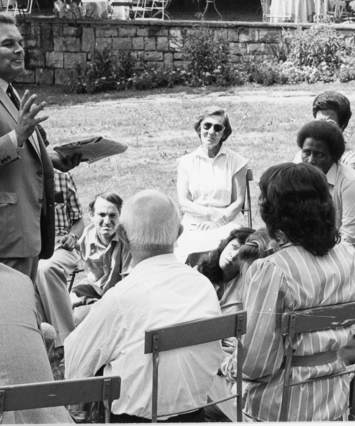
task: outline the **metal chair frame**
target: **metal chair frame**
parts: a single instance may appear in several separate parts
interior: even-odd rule
[[[280,417],[279,421],[287,421],[290,401],[290,387],[325,379],[331,377],[354,373],[354,368],[349,368],[344,371],[328,376],[324,376],[310,380],[295,383],[291,383],[292,364],[293,352],[293,343],[296,336],[301,333],[307,333],[347,327],[355,323],[355,302],[349,302],[349,303],[330,305],[309,309],[290,312],[282,314],[281,321],[281,333],[287,345],[285,359],[285,368],[281,408]]]
[[[105,423],[110,423],[111,402],[120,397],[121,378],[116,375],[111,377],[99,377],[84,379],[55,381],[14,385],[4,386],[0,386],[0,423],[4,412],[40,408],[60,406],[85,402],[100,401],[106,401],[105,414]]]
[[[152,376],[152,423],[157,422],[158,417],[173,416],[197,410],[207,406],[216,404],[233,398],[237,398],[237,405],[236,409],[237,417],[237,421],[242,421],[242,374],[243,350],[241,340],[242,335],[246,332],[247,313],[243,310],[235,313],[202,320],[191,321],[172,325],[166,327],[148,330],[145,333],[145,354],[152,354],[153,369]],[[159,353],[165,351],[201,344],[223,339],[232,336],[236,337],[237,341],[237,375],[236,379],[237,389],[236,395],[228,396],[227,398],[185,411],[158,415],[158,381],[159,359]]]
[[[247,213],[248,225],[248,227],[252,228],[252,216],[251,199],[250,182],[253,181],[253,174],[252,170],[248,168],[247,170],[246,177],[246,186],[245,199],[244,204],[242,208],[242,212],[243,214]]]

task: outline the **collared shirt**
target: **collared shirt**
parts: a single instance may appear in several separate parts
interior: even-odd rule
[[[179,262],[172,253],[152,257],[138,263],[121,283],[108,291],[92,308],[88,316],[65,340],[65,371],[67,378],[76,378],[93,376],[101,366],[105,365],[104,375],[119,375],[122,380],[122,391],[120,399],[113,402],[111,411],[115,414],[125,413],[151,419],[152,363],[151,354],[144,354],[144,342],[145,330],[193,320],[212,317],[220,314],[219,304],[213,287],[207,278],[188,266]],[[166,414],[176,411],[193,408],[206,403],[208,391],[217,372],[222,353],[219,341],[160,353],[158,395],[159,399],[158,414]]]
[[[343,158],[346,154],[345,152],[340,163],[333,163],[326,176],[335,207],[336,213],[336,224],[341,234],[343,240],[348,241],[355,246],[355,171],[351,168],[343,164]],[[302,163],[301,150],[296,155],[293,161],[295,163]],[[350,154],[349,158],[346,156],[344,160],[351,162],[350,158],[352,158]]]
[[[96,291],[101,295],[121,280],[123,276],[129,272],[131,261],[131,254],[128,245],[117,231],[108,245],[106,245],[99,239],[94,224],[89,224],[84,230],[79,242],[81,256],[85,263],[85,269],[87,276],[82,283],[94,285]]]
[[[78,199],[76,186],[70,173],[61,172],[55,169],[54,172],[55,194],[55,233],[56,237],[65,235],[69,233],[73,223],[80,219],[82,216],[82,211],[80,203]]]
[[[339,163],[339,164],[334,163],[326,175],[332,197],[334,202],[336,213],[336,224],[341,234],[342,240],[347,241],[354,245],[355,245],[355,171],[349,167]]]
[[[324,256],[314,256],[300,246],[289,245],[269,257],[255,261],[247,271],[242,290],[242,301],[245,309],[248,313],[247,332],[243,341],[245,357],[243,367],[243,375],[247,380],[244,385],[245,399],[244,412],[263,421],[278,421],[280,412],[285,350],[277,319],[280,313],[325,305],[355,301],[355,250],[349,243],[339,243]],[[346,412],[348,404],[350,376],[346,375],[321,380],[308,384],[291,387],[290,408],[288,417],[289,421],[322,421],[339,419]],[[295,339],[293,346],[295,355],[308,355],[328,351],[336,351],[345,346],[351,337],[353,331],[350,326],[333,330],[301,334]],[[343,370],[346,366],[339,357],[335,362],[312,367],[293,367],[291,383],[302,381],[327,375]],[[235,377],[235,364],[232,356],[222,368],[230,376]]]

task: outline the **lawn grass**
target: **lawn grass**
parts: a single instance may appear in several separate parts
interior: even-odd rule
[[[233,133],[226,143],[232,149],[249,159],[249,164],[254,173],[255,180],[251,187],[253,198],[253,215],[257,226],[261,226],[261,220],[257,212],[258,180],[261,174],[268,166],[285,161],[291,161],[297,151],[296,136],[298,129],[312,118],[311,109],[313,97],[322,90],[339,90],[349,97],[351,101],[355,101],[355,83],[341,84],[326,84],[271,87],[267,88],[249,86],[225,90],[195,89],[180,88],[164,91],[142,92],[125,92],[110,94],[84,95],[72,95],[64,94],[55,89],[32,89],[49,102],[46,110],[50,117],[44,125],[51,143],[63,143],[67,137],[84,134],[99,134],[106,135],[128,144],[128,150],[119,156],[108,158],[92,164],[82,164],[71,172],[77,184],[80,198],[86,211],[88,203],[97,192],[108,190],[117,191],[124,199],[142,188],[158,188],[176,198],[176,161],[178,157],[197,148],[199,140],[193,129],[194,120],[205,107],[216,105],[225,108],[229,113],[233,129]],[[345,134],[349,146],[354,147],[354,120],[352,120]]]

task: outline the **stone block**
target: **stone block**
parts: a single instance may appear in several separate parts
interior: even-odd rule
[[[239,40],[239,35],[238,28],[230,28],[232,29],[228,29],[228,33],[227,38],[229,42],[238,42]]]
[[[156,48],[156,42],[155,38],[145,37],[144,40],[144,50],[148,51],[151,50],[155,50]]]
[[[264,54],[265,52],[265,47],[264,43],[249,43],[247,47],[247,53],[253,55],[257,55]]]
[[[38,46],[38,42],[34,39],[26,39],[25,42],[26,48],[33,48],[37,46]]]
[[[133,50],[143,50],[144,48],[144,38],[142,37],[134,37],[132,40],[132,46]]]
[[[135,27],[125,26],[123,26],[119,28],[119,37],[132,37],[136,36],[137,31]]]
[[[53,85],[54,79],[54,71],[52,70],[45,69],[41,68],[37,68],[35,74],[35,82],[40,85]]]
[[[26,72],[16,79],[16,82],[19,83],[25,83],[34,84],[35,82],[35,70],[26,70]]]
[[[163,62],[164,60],[164,66],[166,66],[168,68],[172,68],[174,64],[174,57],[172,53],[164,53]]]
[[[40,31],[40,37],[41,45],[40,43],[41,48],[45,51],[51,51],[53,48],[53,37],[52,28],[50,24],[44,24],[44,22],[41,26]]]
[[[52,29],[53,38],[60,37],[64,36],[63,35],[63,24],[53,24]]]
[[[155,51],[151,51],[149,52],[145,52],[144,55],[144,60],[147,61],[153,62],[154,61],[163,61],[163,54],[164,53]]]
[[[111,37],[117,37],[118,35],[118,29],[114,27],[97,27],[96,30],[96,37],[106,38]]]
[[[53,51],[51,52],[47,52],[46,55],[46,66],[50,68],[63,68],[64,60],[64,56],[63,52],[57,52]]]
[[[150,37],[155,37],[168,36],[168,29],[161,26],[153,25],[148,27],[148,34],[146,34]]]
[[[177,29],[171,29],[169,35],[169,50],[174,51],[180,51],[183,46],[183,36],[181,30]]]
[[[80,51],[80,39],[76,37],[65,37],[63,40],[63,50],[69,52],[76,52]]]
[[[173,53],[174,63],[175,61],[184,60],[185,58],[185,57],[184,53],[180,52],[175,52]]]
[[[271,42],[276,43],[280,41],[281,37],[281,29],[280,31],[272,29],[259,29],[258,32],[258,41],[261,42]]]
[[[75,68],[77,64],[86,64],[86,53],[77,53],[65,52],[64,55],[64,68],[66,69],[71,68]]]
[[[68,70],[60,69],[55,69],[54,72],[54,84],[57,85],[67,85],[69,81],[70,73],[68,73]]]
[[[26,54],[26,63],[29,68],[44,67],[45,65],[45,58],[43,52],[39,49],[27,49]]]
[[[156,42],[156,47],[158,51],[168,51],[169,49],[169,42],[168,37],[157,37]]]
[[[63,51],[64,49],[63,37],[59,36],[61,37],[54,37],[53,40],[53,47],[54,51]]]
[[[132,39],[130,38],[116,38],[112,40],[112,49],[115,50],[130,50],[132,47]]]
[[[148,32],[148,28],[143,27],[143,28],[138,27],[137,30],[137,36],[142,36],[140,37],[148,36],[149,34]]]
[[[246,53],[247,53],[247,44],[245,43],[238,43],[232,42],[234,43],[229,43],[229,50],[231,55],[242,55]]]
[[[88,52],[95,49],[95,40],[94,29],[92,28],[86,28],[84,27],[83,29],[81,43],[81,50],[85,52]]]
[[[92,47],[102,51],[105,47],[112,48],[112,38],[106,38],[98,37],[97,39],[96,37],[96,42],[94,46]]]
[[[258,33],[257,29],[248,27],[239,27],[238,29],[239,37],[240,38],[238,38],[240,42],[253,42],[257,41],[258,37]]]
[[[78,26],[72,26],[67,24],[63,26],[63,36],[79,37],[81,31],[80,30]]]

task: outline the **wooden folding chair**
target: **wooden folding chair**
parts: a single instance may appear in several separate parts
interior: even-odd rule
[[[118,399],[120,395],[120,385],[121,379],[117,376],[111,377],[98,377],[86,379],[53,381],[49,382],[34,383],[4,386],[0,386],[0,423],[4,412],[31,409],[61,406],[85,402],[100,401],[106,401],[105,414],[105,424],[110,422],[111,403],[114,399]]]
[[[234,398],[238,399],[236,409],[238,421],[242,421],[242,368],[243,358],[241,338],[246,331],[246,326],[247,314],[244,310],[235,313],[202,320],[191,321],[172,325],[167,327],[148,330],[145,333],[145,354],[152,353],[153,368],[152,393],[152,422],[157,422],[157,417],[169,417],[187,413]],[[157,415],[158,409],[158,381],[159,353],[165,351],[211,342],[233,336],[237,338],[237,376],[236,380],[237,390],[236,394],[220,400],[186,411]],[[201,356],[203,359],[203,352]]]
[[[245,199],[244,204],[242,208],[242,212],[243,214],[247,214],[248,223],[248,227],[252,228],[252,216],[251,199],[250,182],[253,181],[253,175],[252,170],[248,168],[247,170],[246,177],[246,188]]]
[[[281,335],[284,337],[286,346],[285,369],[280,417],[279,421],[287,421],[289,408],[291,387],[331,377],[354,373],[354,369],[351,367],[344,371],[335,374],[301,382],[291,383],[291,378],[292,368],[296,363],[293,361],[297,361],[297,366],[317,365],[317,360],[322,359],[321,363],[331,362],[336,359],[337,353],[330,351],[312,355],[295,357],[293,354],[293,343],[298,334],[303,333],[307,333],[347,327],[355,323],[355,302],[331,305],[303,310],[289,312],[282,315],[281,322]]]

